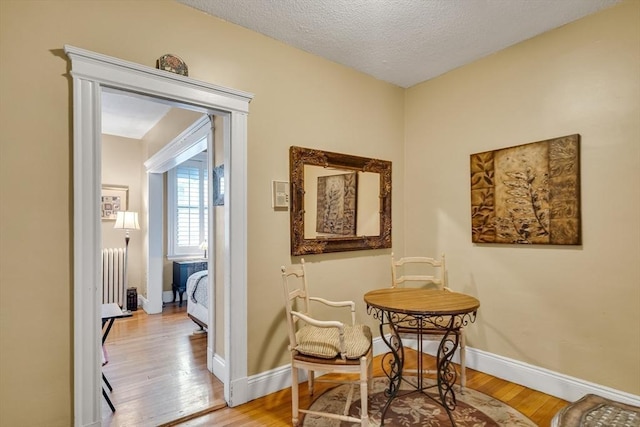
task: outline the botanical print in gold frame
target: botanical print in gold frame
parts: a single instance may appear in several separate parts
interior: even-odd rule
[[[357,180],[358,173],[354,173],[342,174],[318,177],[316,228],[317,233],[325,233],[330,235],[351,236],[356,236]]]
[[[581,245],[580,168],[579,162],[580,134],[576,134],[497,150],[470,155],[471,181],[471,203],[472,243],[540,244],[559,245]]]

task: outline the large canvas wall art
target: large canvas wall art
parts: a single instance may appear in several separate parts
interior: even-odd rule
[[[579,158],[580,135],[576,134],[502,149],[470,155],[471,179],[471,214],[473,243],[581,245],[580,181]]]
[[[350,173],[318,177],[316,232],[344,236],[354,236],[356,232],[357,185],[357,173]]]

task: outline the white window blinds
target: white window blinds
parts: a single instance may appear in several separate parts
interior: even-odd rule
[[[169,182],[168,214],[169,236],[173,237],[169,244],[169,256],[177,257],[184,256],[202,255],[203,251],[199,247],[201,243],[207,239],[208,233],[208,190],[207,167],[206,159],[190,160],[181,164],[170,171],[168,176]]]

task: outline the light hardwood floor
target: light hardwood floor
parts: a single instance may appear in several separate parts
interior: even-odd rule
[[[185,422],[174,424],[183,427],[201,427],[208,426],[225,427],[258,426],[270,427],[291,425],[291,396],[290,389],[286,389],[234,408],[225,408]],[[548,427],[552,418],[562,407],[566,406],[568,402],[486,374],[467,368],[467,386],[484,393],[504,402],[523,413],[539,426]],[[306,384],[300,384],[301,407],[308,407],[312,400],[308,394]],[[374,376],[383,376],[381,368],[381,356],[376,356],[374,360]],[[318,382],[315,396],[319,396],[325,390],[332,386]],[[425,356],[425,362],[434,368],[435,362],[433,357]],[[415,356],[411,362],[409,355],[407,362],[407,368],[415,367]]]
[[[162,314],[149,315],[140,309],[134,312],[132,317],[116,320],[108,336],[106,344],[109,362],[102,370],[113,388],[112,392],[107,391],[116,409],[113,414],[103,397],[103,426],[157,426],[214,407],[225,406],[222,383],[207,371],[206,364],[206,334],[193,334],[199,327],[186,315],[186,302],[181,307],[176,303],[165,304]]]
[[[161,315],[146,315],[142,310],[136,311],[131,319],[117,319],[107,341],[110,363],[103,369],[115,390],[110,394],[118,412],[112,414],[107,405],[103,404],[103,426],[176,426],[187,427],[208,426],[225,427],[256,426],[291,426],[291,394],[289,388],[234,408],[229,408],[224,405],[222,384],[206,370],[206,335],[192,335],[197,326],[187,317],[185,307],[169,304]],[[568,402],[468,368],[467,373],[467,386],[500,400],[520,411],[539,426],[547,427],[557,411],[569,403]],[[308,406],[311,401],[305,385],[300,384],[301,406]],[[382,376],[379,356],[374,359],[374,376]],[[318,382],[315,396],[319,395],[331,385]],[[434,358],[425,355],[425,364],[434,365]],[[412,361],[410,356],[407,362],[408,367],[415,367],[415,351]]]

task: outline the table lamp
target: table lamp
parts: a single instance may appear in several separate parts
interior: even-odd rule
[[[207,254],[208,244],[207,240],[205,240],[200,244],[199,248],[202,250],[204,250],[204,256],[205,260],[207,258]]]

